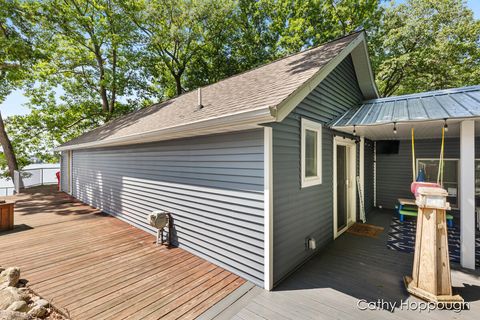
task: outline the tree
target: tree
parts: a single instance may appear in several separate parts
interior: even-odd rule
[[[278,33],[279,37],[277,47],[280,52],[289,53],[293,53],[309,47],[323,43],[348,34],[360,29],[368,29],[377,24],[381,17],[382,11],[380,4],[381,0],[274,0],[270,0],[275,8],[272,17],[271,29]]]
[[[468,9],[462,0],[409,0],[403,4],[393,5],[387,9],[380,25],[371,33],[370,48],[372,55],[372,64],[377,76],[378,87],[382,96],[389,96],[395,94],[403,94],[476,84],[480,83],[480,21],[474,19],[472,11]]]
[[[146,104],[145,99],[148,86],[144,80],[137,64],[138,52],[135,26],[126,19],[118,1],[104,0],[99,1],[87,0],[46,0],[41,2],[32,0],[16,0],[16,6],[22,9],[23,16],[31,28],[31,38],[35,43],[35,50],[42,53],[28,73],[30,77],[25,93],[30,99],[31,114],[11,117],[4,122],[12,141],[13,145],[21,159],[35,159],[49,162],[57,160],[52,148],[98,126],[115,117],[129,112]],[[22,56],[16,52],[14,56]]]
[[[47,62],[37,66],[37,76],[39,80],[50,85],[50,90],[61,88],[64,92],[62,96],[63,103],[77,109],[82,109],[89,112],[78,112],[83,117],[71,119],[73,125],[88,121],[92,118],[107,121],[113,117],[131,110],[128,103],[121,103],[129,99],[134,99],[142,95],[143,85],[136,64],[138,51],[136,46],[135,31],[135,26],[126,19],[117,1],[109,0],[47,0],[38,2],[31,0],[30,9],[34,12],[40,12],[36,21],[38,37],[42,39],[43,49],[52,52],[52,58]],[[49,94],[44,86],[30,90],[32,95]]]
[[[180,77],[174,76],[184,89],[192,89],[200,86],[218,81],[224,78],[266,63],[290,53],[296,52],[352,32],[360,28],[368,28],[378,22],[382,11],[379,5],[379,0],[272,0],[237,0],[232,8],[231,4],[220,7],[215,11],[210,8],[210,15],[202,23],[201,35],[196,41],[196,49],[187,64]],[[187,30],[194,30],[194,26],[197,20],[188,21],[180,19]],[[162,34],[158,38],[168,41],[169,37]],[[182,1],[190,5],[198,5],[191,1]],[[172,40],[180,37],[172,36]]]
[[[25,13],[21,5],[17,1],[11,0],[5,0],[0,7],[0,102],[4,101],[11,91],[23,84],[23,82],[29,75],[29,71],[35,58],[37,53],[29,37],[30,27],[25,16]],[[0,111],[0,141],[10,177],[13,179],[14,175],[14,171],[18,169],[17,157],[14,149],[5,129],[4,122]]]
[[[207,44],[214,41],[216,37],[226,39],[222,35],[231,25],[228,19],[233,9],[234,2],[230,0],[223,1],[207,0],[136,0],[127,2],[124,6],[125,12],[132,22],[137,26],[143,55],[142,63],[151,79],[152,85],[156,87],[162,96],[169,97],[182,93],[191,88],[186,85],[188,81],[188,75],[192,62],[200,57],[206,61],[210,60],[206,48]]]

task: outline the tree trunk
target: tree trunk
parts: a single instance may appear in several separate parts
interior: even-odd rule
[[[9,171],[9,174],[13,181],[14,177],[14,171],[18,169],[18,166],[15,154],[11,143],[5,130],[3,119],[0,112],[0,143],[3,148],[3,150],[7,163]]]
[[[174,75],[175,80],[176,84],[176,94],[177,96],[181,95],[183,91],[181,83],[181,75]]]

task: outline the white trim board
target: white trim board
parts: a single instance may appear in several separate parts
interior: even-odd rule
[[[264,214],[265,218],[264,223],[264,237],[265,241],[264,248],[264,288],[270,291],[273,287],[273,131],[271,127],[265,127],[264,130]]]
[[[70,149],[67,153],[67,157],[68,161],[67,165],[68,175],[67,174],[68,180],[68,189],[67,193],[71,195],[73,195],[73,151],[71,150]]]
[[[355,141],[347,138],[339,137],[335,137],[333,145],[333,240],[339,236],[349,228],[356,220],[356,197],[357,193],[356,186],[356,145]],[[348,158],[349,166],[349,185],[352,187],[349,191],[349,212],[347,220],[347,224],[345,228],[340,231],[337,230],[337,146],[339,145],[347,146],[349,150],[349,160]]]
[[[316,185],[322,184],[322,138],[323,128],[321,123],[302,118],[301,121],[301,153],[300,157],[301,161],[301,188],[304,188]],[[306,177],[306,152],[305,148],[306,136],[306,130],[312,131],[317,134],[317,165],[317,175],[313,177]]]
[[[470,269],[475,269],[475,184],[475,124],[473,120],[469,120],[461,122],[460,133],[460,161],[459,165],[460,179],[460,192],[459,203],[461,208],[460,215],[460,260],[462,267]]]
[[[259,128],[261,124],[275,121],[275,118],[272,116],[270,107],[266,106],[244,112],[237,113],[222,117],[217,117],[205,120],[154,130],[104,140],[100,140],[72,145],[63,146],[55,148],[55,151],[61,151],[102,147],[107,147],[161,141],[219,133],[230,132]]]

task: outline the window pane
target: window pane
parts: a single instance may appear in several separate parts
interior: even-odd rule
[[[317,132],[307,129],[305,135],[305,177],[317,177],[317,144],[318,146],[317,139]]]

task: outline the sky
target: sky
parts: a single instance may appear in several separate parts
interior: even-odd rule
[[[2,104],[0,104],[0,110],[3,116],[6,117],[12,115],[21,115],[29,113],[29,109],[23,105],[28,101],[23,95],[21,90],[17,90],[12,92]],[[477,19],[480,19],[480,0],[468,0],[467,4],[473,11]],[[396,3],[402,3],[407,0],[396,0]]]

